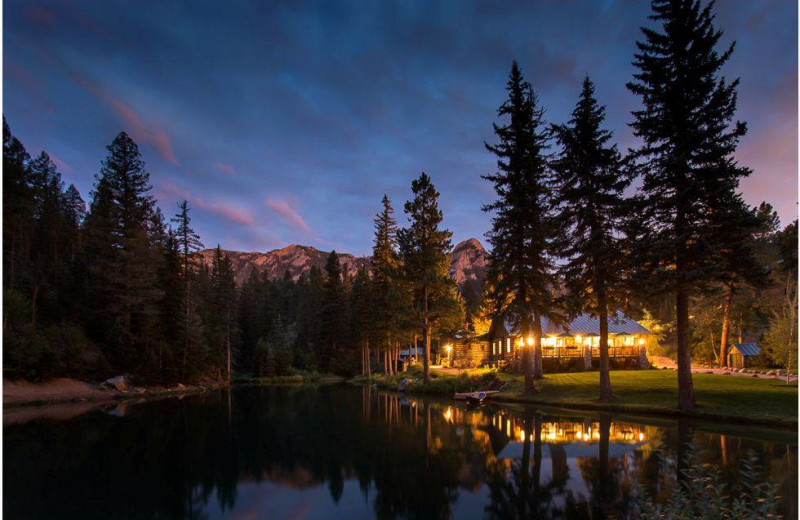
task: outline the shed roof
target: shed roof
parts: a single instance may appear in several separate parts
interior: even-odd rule
[[[562,326],[556,324],[546,318],[542,318],[542,334],[547,335],[563,334],[580,335],[599,334],[599,318],[586,314],[581,314],[570,322]],[[609,316],[608,324],[609,334],[621,334],[625,335],[634,334],[651,334],[653,333],[634,320],[618,310]],[[504,324],[507,331],[511,334],[517,334],[517,331],[507,320]]]
[[[755,342],[746,342],[744,343],[735,343],[734,347],[741,355],[746,356],[755,356],[760,354],[761,350]]]

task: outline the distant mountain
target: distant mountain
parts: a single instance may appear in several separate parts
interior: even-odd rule
[[[237,283],[240,284],[249,277],[253,269],[261,273],[266,271],[270,279],[282,278],[287,270],[294,280],[315,266],[322,270],[329,252],[319,250],[311,246],[291,245],[285,248],[264,252],[241,252],[224,250],[232,262]],[[477,239],[471,238],[456,245],[452,252],[450,275],[461,287],[468,280],[483,281],[489,255]],[[370,269],[371,257],[357,257],[349,253],[337,252],[344,272],[353,277],[361,266]],[[211,265],[215,249],[206,249],[198,253],[202,263]]]

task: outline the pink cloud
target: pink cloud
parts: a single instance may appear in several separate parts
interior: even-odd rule
[[[203,198],[194,196],[187,190],[183,189],[176,185],[167,181],[157,180],[156,185],[158,198],[186,199],[192,206],[214,214],[234,223],[242,225],[251,226],[255,224],[255,219],[246,210],[226,202],[214,201],[208,201]]]
[[[294,206],[296,205],[285,200],[279,200],[268,198],[264,201],[268,207],[286,221],[296,228],[309,235],[313,234],[312,230],[305,221],[299,214]]]
[[[246,211],[230,204],[219,202],[208,202],[204,199],[195,196],[191,201],[198,207],[218,215],[232,222],[244,225],[254,225],[256,220]]]
[[[49,155],[53,163],[57,166],[59,170],[65,173],[69,173],[75,170],[74,168],[54,154],[48,151],[48,155]]]
[[[106,102],[123,121],[127,129],[135,140],[148,144],[165,160],[175,165],[179,164],[172,145],[170,137],[164,131],[145,122],[134,109],[119,99],[111,95],[105,88],[82,77],[73,74],[73,79],[80,85]]]
[[[216,168],[223,173],[227,175],[235,175],[236,173],[233,167],[229,165],[217,162],[213,162],[212,165]]]

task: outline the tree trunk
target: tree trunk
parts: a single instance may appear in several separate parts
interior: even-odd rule
[[[719,366],[721,367],[727,365],[728,351],[728,339],[730,327],[730,311],[733,292],[733,283],[726,284],[726,291],[724,304],[723,308],[722,327],[720,343]]]
[[[608,402],[612,400],[612,394],[610,376],[610,364],[608,342],[608,311],[604,293],[600,292],[598,295],[599,309],[599,369],[600,373],[599,384],[599,398],[601,402]]]
[[[531,337],[533,333],[530,318],[526,316],[520,324],[520,330],[522,338],[522,344],[521,361],[525,383],[525,391],[526,395],[531,395],[536,393],[534,378],[535,367],[534,356],[531,345],[527,341],[528,337]],[[501,353],[504,344],[500,343]]]
[[[366,350],[366,361],[367,373],[368,377],[371,377],[371,354],[370,349],[369,342],[367,339]]]
[[[36,316],[37,302],[40,285],[36,284],[34,287],[32,296],[31,305],[31,331],[36,331]]]
[[[682,411],[690,411],[696,406],[691,369],[691,355],[689,339],[689,298],[685,288],[679,288],[676,293],[677,349],[678,396],[678,408]]]
[[[542,336],[541,317],[539,313],[535,311],[534,314],[534,326],[533,365],[533,379],[543,379],[543,367],[542,344]]]
[[[423,291],[423,339],[425,346],[424,361],[424,366],[423,370],[424,374],[424,382],[429,384],[430,380],[429,376],[430,354],[431,341],[430,332],[430,328],[428,312],[428,289],[426,286]]]

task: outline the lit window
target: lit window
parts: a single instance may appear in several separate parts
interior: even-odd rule
[[[511,340],[509,336],[506,341],[507,352],[510,353],[511,351]]]

